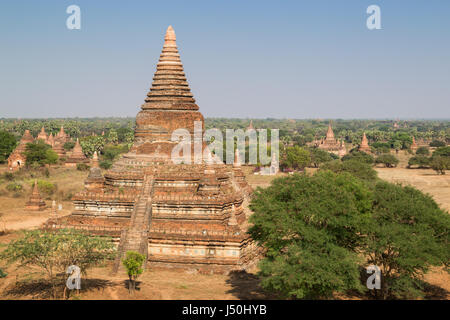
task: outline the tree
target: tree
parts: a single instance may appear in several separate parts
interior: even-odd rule
[[[88,157],[92,157],[92,156],[96,150],[98,154],[99,153],[103,150],[105,144],[105,140],[103,136],[86,136],[88,137],[84,137],[80,140],[80,144],[82,148],[84,154]]]
[[[108,140],[108,143],[113,144],[117,144],[118,142],[118,135],[116,130],[115,129],[111,129],[109,132],[107,140]]]
[[[250,230],[252,237],[266,249],[266,255],[260,264],[260,273],[263,287],[287,297],[305,298],[310,299],[331,297],[334,291],[342,291],[350,289],[362,289],[359,279],[357,247],[361,245],[366,228],[369,223],[371,203],[371,193],[363,182],[347,173],[337,174],[327,171],[317,173],[312,176],[301,174],[275,179],[267,189],[257,189],[250,206],[254,213],[250,219],[253,225]]]
[[[112,258],[114,254],[114,245],[111,238],[103,237],[93,237],[82,232],[71,229],[63,229],[56,232],[50,232],[39,230],[25,231],[22,237],[9,243],[6,249],[0,255],[0,259],[6,260],[10,263],[19,262],[21,267],[34,266],[41,268],[46,274],[52,286],[54,298],[57,298],[57,287],[65,283],[65,273],[68,267],[72,265],[78,266],[85,275],[89,268],[99,265],[107,259]]]
[[[367,245],[363,247],[363,251],[368,257],[368,264],[373,264],[379,266],[382,272],[381,290],[376,290],[376,297],[381,298],[404,298],[408,299],[421,295],[422,281],[423,275],[429,270],[430,266],[448,265],[450,256],[448,245],[450,225],[450,216],[440,208],[431,197],[412,187],[405,187],[381,181],[376,184],[374,192],[374,200],[372,212],[372,224],[367,235]]]
[[[329,152],[322,150],[318,148],[311,148],[309,149],[311,157],[311,162],[314,166],[315,168],[319,167],[320,164],[326,162],[333,160],[333,158]]]
[[[430,147],[445,147],[446,145],[446,143],[442,141],[438,140],[433,140],[430,144],[429,143]]]
[[[382,154],[376,158],[375,163],[380,163],[385,165],[385,167],[389,168],[396,167],[399,162],[399,161],[394,155],[388,154]]]
[[[420,147],[416,150],[416,155],[421,155],[428,156],[430,153],[429,148],[422,146]]]
[[[145,255],[132,251],[127,251],[126,254],[126,258],[121,261],[126,269],[127,273],[129,277],[129,292],[131,293],[135,291],[135,283],[137,278],[143,271],[143,262],[144,264],[146,258]]]
[[[64,143],[63,147],[65,151],[69,151],[73,149],[75,145],[75,142],[71,141],[67,141],[69,142]]]
[[[336,160],[329,162],[327,162],[320,166],[320,170],[329,170],[336,173],[341,173],[346,172],[360,179],[368,181],[375,181],[377,177],[377,172],[373,169],[371,165],[367,163],[359,161],[358,159],[349,160],[345,161]]]
[[[373,164],[374,163],[374,159],[372,155],[369,154],[362,151],[355,151],[351,152],[342,157],[342,159],[341,159],[343,162],[351,160],[356,160],[365,163],[369,164]]]
[[[419,169],[420,168],[425,168],[429,166],[430,162],[430,158],[427,157],[423,155],[416,155],[418,156],[411,157],[408,161],[408,168],[409,168],[414,165],[417,165]]]
[[[303,170],[306,166],[310,164],[311,160],[309,151],[302,148],[298,146],[293,146],[295,147],[288,147],[286,150],[286,154],[284,162],[284,166],[289,168]]]
[[[444,175],[446,170],[450,170],[450,158],[442,156],[435,156],[433,155],[430,162],[430,167],[434,170],[439,174]]]
[[[31,166],[34,164],[41,166],[48,164],[53,164],[57,163],[58,155],[53,150],[50,145],[46,144],[41,140],[31,143],[26,144],[25,158],[26,156],[26,165]]]
[[[14,136],[8,132],[4,130],[0,131],[0,163],[4,163],[9,156],[11,152],[15,149],[17,142]]]

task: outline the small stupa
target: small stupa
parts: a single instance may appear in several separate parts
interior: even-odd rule
[[[46,132],[45,133],[45,128],[43,127],[42,126],[41,130],[38,135],[37,137],[38,141],[39,139],[42,140],[43,140],[46,144],[48,140],[48,136]]]
[[[102,174],[99,164],[97,152],[95,151],[91,162],[91,166],[89,174],[86,180],[85,181],[85,188],[90,191],[98,191],[102,189],[104,185],[105,179]]]
[[[415,140],[415,138],[413,135],[412,139],[412,143],[410,149],[411,147],[411,150],[415,152],[417,150],[418,146]]]
[[[38,187],[37,180],[35,180],[32,193],[28,202],[27,202],[25,207],[27,210],[38,211],[44,210],[46,208],[46,204],[45,203],[42,199],[39,192]]]
[[[359,151],[364,151],[362,152],[370,153],[371,151],[369,144],[368,145],[368,140],[364,131],[361,143],[359,147]]]
[[[74,167],[79,163],[89,163],[89,159],[85,156],[82,150],[82,148],[79,142],[79,140],[77,137],[76,143],[73,149],[71,154],[67,159],[65,165],[68,167]]]

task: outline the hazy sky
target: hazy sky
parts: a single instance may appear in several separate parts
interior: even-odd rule
[[[246,0],[206,1],[102,1],[98,0],[10,1],[1,0],[0,7],[0,117],[57,117],[136,116],[150,86],[162,46],[165,30],[170,24],[174,27],[182,60],[191,89],[205,117],[303,118],[450,118],[450,0],[399,0],[393,1],[369,0],[250,1]],[[68,30],[66,26],[66,9],[71,3],[81,7],[81,30]],[[367,8],[371,3],[381,7],[381,30],[368,30],[366,26]]]

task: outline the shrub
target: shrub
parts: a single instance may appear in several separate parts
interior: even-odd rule
[[[10,264],[18,262],[20,267],[25,267],[34,266],[41,269],[47,276],[52,286],[55,299],[57,295],[57,287],[62,288],[65,283],[67,278],[66,273],[67,268],[71,265],[75,265],[79,267],[82,273],[86,273],[89,268],[100,265],[107,259],[111,258],[114,253],[114,245],[111,238],[105,237],[97,237],[72,229],[63,229],[63,230],[48,232],[40,230],[25,231],[22,237],[9,243],[6,249],[0,253],[0,259],[5,260]]]
[[[343,162],[351,160],[357,160],[357,161],[369,164],[373,164],[374,163],[374,159],[373,156],[367,153],[360,151],[355,151],[351,152],[342,157],[342,159],[341,159]]]
[[[50,196],[54,194],[56,192],[57,188],[56,184],[53,183],[48,181],[42,180],[37,180],[39,192],[46,196]],[[34,181],[30,183],[33,187]]]
[[[7,276],[7,272],[6,274],[1,268],[0,271],[0,278],[4,278]]]
[[[102,168],[106,170],[111,168],[112,164],[112,162],[108,160],[104,160],[100,162],[99,165]]]
[[[13,173],[9,172],[4,172],[3,177],[4,179],[8,181],[12,181],[14,180],[14,176]]]
[[[446,143],[442,141],[438,140],[434,140],[429,144],[431,148],[432,147],[442,147],[446,146]]]
[[[304,168],[310,164],[311,160],[310,153],[309,151],[298,146],[293,146],[295,147],[289,147],[286,149],[286,153],[285,158],[282,162],[282,167],[286,167],[290,168],[303,170]]]
[[[10,183],[6,186],[6,188],[7,190],[11,192],[22,192],[23,190],[23,186],[21,184],[14,182]]]
[[[385,165],[385,167],[389,168],[396,167],[399,162],[399,161],[394,155],[388,154],[383,154],[379,156],[378,156],[375,161],[377,164],[380,163]]]
[[[84,163],[78,163],[76,166],[77,170],[81,171],[85,171],[89,170],[90,166]]]
[[[358,178],[368,181],[372,181],[376,180],[377,176],[377,172],[374,170],[370,164],[364,162],[360,162],[357,158],[352,160],[348,160],[344,162],[338,160],[330,161],[332,162],[327,162],[320,166],[320,170],[329,170],[336,173],[341,173],[346,172]]]
[[[26,159],[26,166],[42,166],[46,164],[55,164],[58,159],[58,155],[52,150],[51,146],[45,143],[41,139],[36,142],[27,144],[25,153]]]
[[[447,147],[440,147],[435,150],[432,155],[433,157],[438,156],[446,157],[450,158],[450,146],[445,146]]]
[[[135,282],[137,278],[143,271],[143,267],[142,267],[146,257],[143,255],[137,252],[131,251],[127,251],[126,254],[126,258],[122,260],[122,263],[126,270],[129,277],[129,289],[130,293],[135,291]]]
[[[408,167],[410,167],[417,164],[418,168],[426,168],[429,166],[430,162],[430,158],[427,157],[423,155],[418,155],[414,157],[411,157],[408,161]]]
[[[68,151],[73,149],[75,145],[75,142],[70,141],[65,143],[64,143],[63,147],[65,151]]]
[[[429,148],[422,146],[423,147],[419,147],[416,151],[416,155],[424,155],[428,156],[430,153]]]
[[[450,158],[441,156],[433,156],[431,159],[430,163],[430,167],[438,173],[444,175],[446,170],[450,170]]]

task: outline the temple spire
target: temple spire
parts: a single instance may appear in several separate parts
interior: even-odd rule
[[[152,86],[142,107],[143,110],[149,109],[174,110],[197,110],[199,109],[195,102],[187,81],[177,48],[175,31],[170,25],[166,32],[162,51],[153,80]]]

